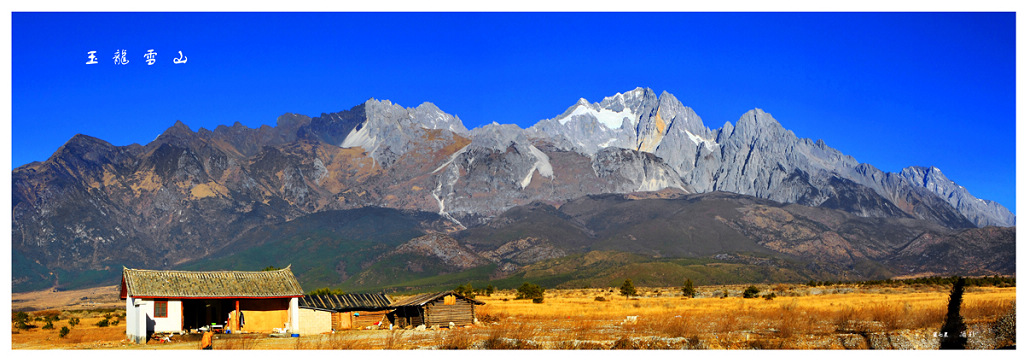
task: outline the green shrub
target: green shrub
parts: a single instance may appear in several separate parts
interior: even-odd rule
[[[11,319],[15,322],[23,322],[28,321],[29,316],[27,313],[18,311],[20,312],[16,312]]]
[[[75,317],[68,319],[68,324],[73,327],[80,323],[80,319],[76,317]]]
[[[465,297],[470,298],[475,298],[476,296],[474,289],[472,287],[471,283],[467,283],[466,285],[460,285],[454,289],[454,293],[455,292]]]
[[[55,328],[52,321],[47,321],[45,325],[43,325],[42,329],[49,330],[55,329]]]
[[[528,283],[530,282],[524,282],[523,285],[518,288],[517,291],[516,299],[539,299],[543,300],[544,296],[545,289],[539,285]]]
[[[319,288],[311,291],[306,295],[339,295],[344,294],[343,290],[339,289],[333,289],[333,290],[328,287],[322,287],[324,288]]]
[[[693,286],[693,282],[689,279],[687,278],[684,283],[684,286],[682,291],[684,296],[691,297],[691,298],[695,296],[696,292]]]
[[[620,288],[620,293],[628,298],[631,296],[637,296],[638,294],[631,280],[627,278],[623,283]]]
[[[756,287],[752,285],[746,288],[743,292],[743,298],[753,298],[757,296],[760,291],[757,287]]]
[[[777,295],[773,292],[769,294],[767,294],[762,296],[764,299],[769,301],[774,299]]]
[[[105,327],[109,326],[110,322],[109,319],[104,319],[96,323],[96,326],[99,327]]]
[[[608,301],[602,296],[598,296],[593,300],[602,302],[604,301]]]
[[[70,329],[66,326],[64,327],[62,327],[59,332],[59,336],[60,338],[64,338],[70,333]]]

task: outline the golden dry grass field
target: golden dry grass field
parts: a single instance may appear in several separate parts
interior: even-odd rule
[[[514,299],[514,291],[500,291],[490,296],[478,296],[486,305],[477,307],[478,324],[454,329],[341,331],[336,333],[295,338],[270,338],[264,335],[217,335],[214,349],[606,349],[938,349],[938,333],[944,322],[949,286],[861,287],[850,286],[810,287],[799,285],[758,285],[764,294],[775,293],[774,299],[740,297],[745,286],[698,286],[698,298],[683,298],[681,288],[640,288],[640,296],[628,299],[607,289],[548,290],[542,303]],[[198,337],[176,337],[174,342],[137,345],[124,341],[124,325],[97,327],[96,323],[110,313],[99,311],[60,311],[60,320],[54,323],[54,329],[42,329],[43,321],[32,321],[36,328],[12,329],[12,349],[197,349]],[[967,287],[961,312],[968,327],[968,349],[992,349],[1015,344],[1015,338],[1000,334],[996,328],[999,318],[1015,313],[1016,287]],[[81,320],[64,339],[57,336],[60,328],[67,325],[72,316]],[[114,310],[111,318],[116,319],[124,310]],[[727,290],[729,297],[720,297]]]

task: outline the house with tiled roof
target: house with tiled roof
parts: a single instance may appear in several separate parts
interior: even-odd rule
[[[154,333],[198,331],[201,327],[221,332],[265,332],[284,331],[299,333],[299,310],[298,301],[304,292],[289,267],[283,269],[267,271],[172,271],[123,268],[120,297],[126,302],[126,334],[130,340],[141,343]]]

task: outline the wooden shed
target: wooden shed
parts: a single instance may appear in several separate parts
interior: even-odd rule
[[[332,330],[359,329],[382,322],[388,323],[386,315],[391,309],[391,299],[383,293],[377,294],[345,294],[311,295],[303,296],[299,301],[300,308],[327,310],[331,312]]]
[[[298,298],[304,293],[289,267],[271,271],[180,271],[146,270],[123,268],[120,297],[126,301],[126,334],[130,340],[140,343],[145,341],[152,333],[194,331],[205,326],[218,331],[247,332],[271,332],[277,329],[287,329],[294,333],[298,333]]]
[[[398,327],[414,327],[419,325],[447,327],[451,322],[457,325],[466,325],[475,323],[475,306],[485,304],[452,291],[445,292],[422,294],[402,299],[391,304],[392,312],[388,314],[388,319]]]

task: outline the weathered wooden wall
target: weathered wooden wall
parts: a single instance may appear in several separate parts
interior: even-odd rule
[[[344,330],[352,328],[352,312],[336,312],[331,314],[332,328],[336,331]]]
[[[396,326],[404,327],[408,326],[415,327],[424,324],[423,317],[419,307],[400,307],[388,314],[388,315],[394,319],[393,321]]]
[[[387,327],[389,320],[386,315],[390,311],[355,311],[351,312],[344,312],[332,313],[332,326],[336,331],[348,329],[362,329],[371,325],[376,325],[377,322],[383,322],[383,326]],[[360,315],[355,316],[355,312]]]
[[[425,318],[427,326],[437,325],[442,326],[446,326],[451,322],[457,325],[467,325],[473,323],[475,310],[473,304],[463,299],[456,299],[455,304],[451,305],[445,305],[443,301],[439,299],[425,304]]]
[[[353,328],[357,329],[361,329],[366,327],[383,321],[383,325],[386,327],[388,323],[386,316],[387,311],[358,311],[359,316],[353,316],[352,323]]]

